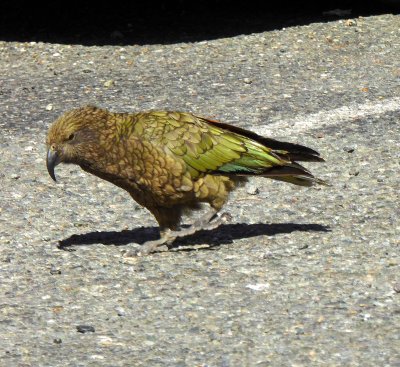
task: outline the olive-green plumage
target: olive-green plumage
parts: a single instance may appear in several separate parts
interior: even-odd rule
[[[324,183],[295,161],[324,161],[316,151],[300,145],[282,142],[262,137],[252,132],[236,127],[195,116],[189,113],[162,111],[141,112],[136,114],[114,113],[91,106],[87,106],[67,112],[56,120],[49,130],[46,143],[48,148],[47,165],[50,175],[55,180],[54,167],[59,163],[71,163],[79,165],[82,169],[114,184],[128,191],[132,198],[151,212],[159,223],[162,236],[169,231],[177,229],[184,210],[195,208],[202,202],[209,203],[216,214],[226,202],[230,191],[249,176],[257,175],[305,186]],[[150,251],[158,249],[156,245]],[[170,235],[169,240],[176,237]]]

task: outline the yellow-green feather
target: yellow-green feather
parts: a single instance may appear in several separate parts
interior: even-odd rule
[[[245,174],[256,174],[268,175],[268,170],[277,167],[291,167],[299,172],[299,166],[291,162],[286,151],[281,149],[272,149],[258,140],[240,133],[241,129],[232,127],[227,129],[225,124],[220,124],[186,113],[163,111],[151,111],[134,115],[120,114],[115,114],[118,137],[128,137],[132,134],[159,146],[177,159],[183,159],[192,178],[196,178],[207,173]],[[289,175],[284,177],[280,175],[278,179],[298,184],[308,184],[307,178],[301,177],[293,178]],[[304,170],[305,177],[310,174]]]

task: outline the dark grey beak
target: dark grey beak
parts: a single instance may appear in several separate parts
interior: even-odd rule
[[[49,148],[47,152],[46,163],[48,172],[51,178],[55,181],[56,181],[56,179],[54,171],[55,167],[60,163],[60,159],[58,153],[50,148]]]

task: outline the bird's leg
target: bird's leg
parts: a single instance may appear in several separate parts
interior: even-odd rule
[[[169,241],[169,239],[162,236],[160,239],[156,240],[147,241],[141,245],[139,249],[131,250],[126,252],[124,255],[126,257],[142,256],[145,255],[155,252],[161,252],[168,251],[168,247],[167,244]]]
[[[160,239],[157,240],[147,241],[136,251],[126,253],[125,256],[141,256],[156,252],[168,251],[168,245],[178,238],[179,238],[191,235],[200,230],[211,230],[216,228],[222,224],[231,220],[231,217],[229,213],[224,213],[219,216],[217,210],[213,208],[211,210],[197,220],[189,228],[177,230],[172,230],[166,227],[160,227]]]
[[[221,215],[219,215],[219,209],[211,208],[209,211],[195,221],[190,227],[186,229],[182,229],[177,232],[182,233],[177,237],[181,237],[192,234],[200,230],[209,230],[217,228],[218,226],[231,220],[231,215],[228,213],[224,213]]]
[[[177,238],[181,237],[185,237],[191,235],[200,230],[211,230],[216,228],[222,224],[227,222],[231,220],[231,217],[229,213],[223,213],[222,215],[218,215],[218,210],[212,207],[210,211],[209,211],[194,222],[190,227],[176,231],[172,231],[167,229],[163,232],[164,236],[171,242]]]
[[[196,220],[195,221],[188,229],[194,228],[192,229],[198,228],[198,230],[202,229],[211,222],[212,218],[213,220],[215,216],[216,218],[219,210],[216,209],[212,207],[206,213]]]

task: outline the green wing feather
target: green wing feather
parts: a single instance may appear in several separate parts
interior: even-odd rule
[[[310,187],[314,183],[324,183],[324,181],[316,179],[310,172],[294,161],[322,161],[317,152],[311,149],[300,145],[282,142],[262,137],[252,132],[229,125],[202,118],[186,113],[159,111],[141,114],[140,124],[144,125],[143,136],[155,143],[160,144],[174,156],[184,161],[193,178],[206,174],[245,175],[259,175]]]

